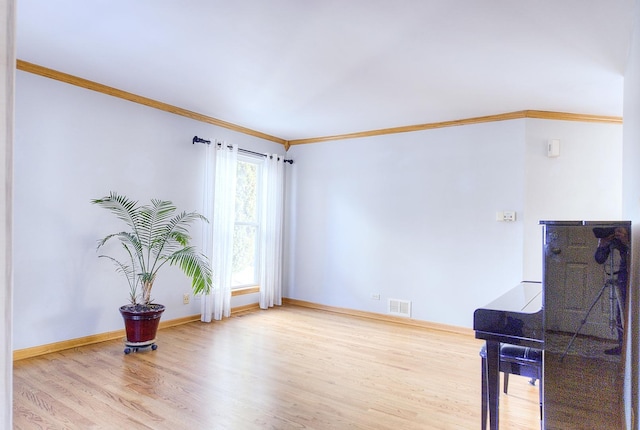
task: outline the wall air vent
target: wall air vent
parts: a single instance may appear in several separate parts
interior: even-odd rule
[[[393,299],[389,299],[388,314],[405,317],[411,317],[411,302],[406,300]]]

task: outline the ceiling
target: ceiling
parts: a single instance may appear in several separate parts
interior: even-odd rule
[[[539,110],[622,117],[623,77],[631,33],[635,0],[164,0],[17,0],[17,58],[287,140],[300,139],[470,118],[525,110]]]

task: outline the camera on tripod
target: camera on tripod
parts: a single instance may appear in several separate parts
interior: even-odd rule
[[[569,351],[574,341],[586,323],[592,311],[603,295],[605,290],[609,288],[609,327],[612,334],[617,332],[620,345],[616,347],[605,350],[604,355],[620,355],[622,349],[621,345],[624,328],[624,318],[626,294],[627,272],[628,268],[626,257],[628,250],[628,227],[597,227],[591,228],[595,238],[599,239],[595,256],[596,263],[603,264],[608,260],[608,268],[604,268],[604,273],[607,278],[588,309],[560,359],[562,361]],[[613,250],[617,250],[619,254],[618,261],[619,268],[616,272]]]
[[[615,227],[595,227],[594,229],[593,227],[593,232],[596,238],[600,239],[609,237],[615,234]]]

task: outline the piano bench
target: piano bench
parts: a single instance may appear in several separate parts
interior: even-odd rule
[[[513,374],[530,378],[530,383],[535,386],[535,380],[539,380],[539,393],[541,420],[542,418],[542,351],[538,349],[508,344],[500,344],[500,350],[499,371],[504,373],[504,382],[503,391],[507,395],[509,374]],[[488,410],[488,386],[487,375],[486,344],[481,347],[480,354],[482,361],[482,429],[486,429]]]

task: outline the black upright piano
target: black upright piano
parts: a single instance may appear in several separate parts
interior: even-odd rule
[[[486,340],[486,355],[488,375],[488,396],[490,429],[498,430],[499,380],[499,359],[501,343],[544,349],[542,284],[538,282],[522,282],[494,301],[474,312],[474,328],[477,338]]]
[[[628,324],[630,311],[627,298],[630,252],[631,222],[624,221],[540,221],[543,228],[543,282],[522,282],[491,303],[475,310],[474,327],[476,338],[486,340],[487,379],[490,429],[499,430],[499,368],[501,343],[537,348],[543,351],[543,392],[541,397],[543,402],[542,425],[545,430],[625,429],[624,380],[629,373],[626,363],[626,341],[630,328]]]

